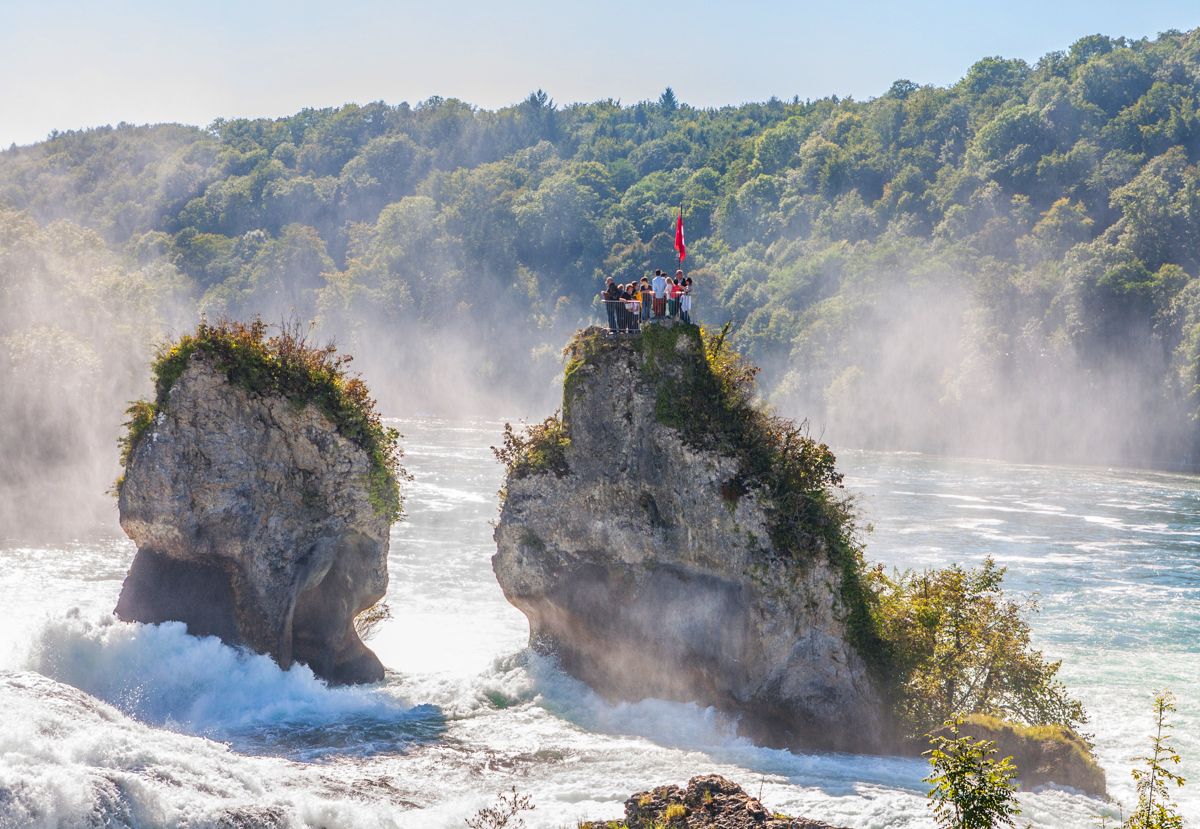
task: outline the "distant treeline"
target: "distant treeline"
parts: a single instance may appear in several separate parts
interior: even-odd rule
[[[0,230],[5,293],[33,291],[17,251],[34,232],[63,257],[104,246],[104,267],[128,269],[130,290],[99,292],[84,316],[119,318],[137,286],[196,315],[311,319],[355,355],[393,412],[392,381],[457,351],[463,359],[433,378],[496,395],[549,389],[566,331],[599,319],[592,302],[605,274],[625,281],[674,263],[673,218],[684,204],[698,318],[714,324],[732,320],[738,346],[764,369],[764,388],[784,413],[807,417],[838,444],[1005,455],[1027,459],[1118,461],[1188,466],[1200,461],[1195,392],[1200,374],[1200,29],[1142,40],[1089,36],[1036,62],[984,57],[951,87],[933,87],[900,80],[876,99],[778,100],[713,109],[690,108],[668,90],[656,101],[557,105],[540,89],[515,106],[487,112],[455,99],[304,110],[288,118],[218,120],[205,129],[171,125],[107,128],[56,134],[43,143],[0,152],[0,204],[12,208]],[[72,322],[39,305],[33,317],[0,312],[0,371],[6,379],[23,370],[9,342],[40,326],[75,334]],[[87,244],[60,219],[96,231]],[[158,318],[179,318],[179,307],[159,305]],[[76,271],[62,290],[85,290]]]

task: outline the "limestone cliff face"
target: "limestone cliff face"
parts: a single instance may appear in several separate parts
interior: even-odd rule
[[[690,447],[679,429],[663,425],[661,385],[703,358],[699,337],[692,332],[670,338],[671,353],[653,355],[639,338],[605,338],[587,331],[587,352],[577,343],[564,393],[565,467],[510,475],[495,537],[498,547],[492,565],[507,599],[528,616],[533,646],[556,651],[565,669],[608,697],[634,700],[649,697],[694,701],[740,716],[741,730],[761,742],[779,746],[869,750],[883,746],[880,700],[864,660],[850,642],[840,572],[817,541],[809,550],[773,550],[768,515],[756,492],[731,493],[739,472],[737,458]]]
[[[131,452],[119,501],[121,526],[139,548],[115,609],[120,619],[147,622],[183,620],[194,635],[213,635],[271,656],[285,669],[295,661],[306,663],[320,676],[336,682],[374,681],[383,678],[383,666],[355,633],[353,617],[380,599],[386,590],[389,519],[372,506],[368,494],[369,456],[359,447],[339,434],[333,423],[312,405],[301,406],[280,396],[257,394],[229,382],[208,358],[196,354],[170,389],[169,398]]]

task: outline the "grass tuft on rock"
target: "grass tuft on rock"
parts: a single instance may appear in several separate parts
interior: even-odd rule
[[[391,521],[399,520],[404,513],[399,481],[408,476],[401,464],[402,453],[397,430],[384,425],[364,381],[346,368],[352,357],[339,353],[332,343],[320,347],[310,344],[298,325],[284,324],[276,335],[267,336],[268,326],[259,318],[248,324],[223,320],[212,324],[202,320],[195,331],[160,347],[151,366],[155,381],[155,401],[136,401],[127,411],[126,433],[120,439],[122,467],[126,466],[143,435],[150,429],[158,413],[167,409],[171,389],[197,354],[213,361],[231,383],[257,394],[281,396],[298,405],[314,405],[333,422],[339,434],[361,447],[370,457],[368,493],[372,506]],[[115,484],[118,493],[124,477]]]
[[[1095,795],[1103,795],[1106,790],[1105,773],[1097,762],[1086,739],[1068,727],[1058,724],[1024,725],[999,717],[977,713],[964,717],[959,728],[960,732],[976,739],[985,739],[995,742],[999,756],[1011,756],[1024,789],[1028,789],[1050,782],[1071,786]],[[945,733],[945,729],[940,729],[935,733]]]
[[[557,412],[539,423],[528,424],[518,431],[509,423],[505,423],[501,446],[492,446],[491,450],[499,462],[504,465],[510,478],[517,479],[545,472],[552,472],[560,477],[569,472],[566,457],[566,451],[570,444],[562,418]]]

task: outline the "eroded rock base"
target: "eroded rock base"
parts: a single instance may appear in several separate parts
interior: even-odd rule
[[[124,582],[114,613],[123,621],[156,624],[168,621],[183,621],[190,634],[196,636],[216,636],[234,646],[243,645],[236,622],[234,597],[229,577],[224,570],[215,564],[205,564],[198,561],[183,561],[146,549],[139,549]]]
[[[189,634],[196,636],[215,636],[233,647],[248,646],[240,631],[237,609],[239,603],[231,577],[218,562],[183,561],[146,549],[138,550],[121,590],[115,612],[122,621],[155,624],[171,621],[185,622]],[[347,571],[347,562],[337,562],[319,584],[299,595],[293,616],[290,641],[282,644],[280,650],[291,655],[291,659],[308,665],[319,676],[334,684],[368,683],[383,680],[385,670],[377,656],[364,645],[353,625],[353,610],[342,584],[353,580],[357,575]],[[346,555],[350,570],[362,556]]]

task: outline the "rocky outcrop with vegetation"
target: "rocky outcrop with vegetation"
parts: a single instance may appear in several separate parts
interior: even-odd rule
[[[1017,772],[1017,782],[1020,788],[1028,790],[1048,784],[1075,789],[1096,796],[1106,796],[1106,775],[1096,761],[1087,742],[1071,730],[1060,725],[1022,726],[993,717],[976,714],[967,718],[958,728],[959,732],[976,740],[990,740],[995,744],[997,757],[1011,757]],[[947,733],[945,728],[937,733]]]
[[[353,620],[382,600],[386,589],[389,527],[400,516],[398,434],[382,425],[362,382],[344,371],[346,359],[330,348],[313,348],[293,331],[267,338],[264,325],[205,325],[162,352],[156,362],[157,400],[133,405],[125,447],[125,472],[118,484],[121,526],[139,547],[115,609],[123,620],[144,622],[183,621],[194,635],[212,635],[272,656],[283,669],[302,661],[324,679],[345,683],[381,680],[384,666],[359,638]]]
[[[838,494],[832,453],[788,422],[770,417],[752,404],[752,370],[724,348],[722,337],[702,338],[698,328],[683,324],[652,326],[637,338],[612,338],[593,328],[579,334],[568,348],[562,418],[552,418],[523,436],[510,430],[499,454],[509,465],[493,566],[504,593],[529,619],[532,645],[557,655],[565,669],[609,698],[634,700],[649,697],[695,701],[737,716],[743,732],[764,743],[791,747],[875,750],[886,742],[880,697],[868,663],[872,639],[860,575],[861,561],[846,505]]]
[[[826,823],[770,811],[733,782],[719,775],[694,776],[684,789],[671,784],[635,794],[625,801],[624,821],[595,821],[580,824],[580,829],[644,829],[648,827],[678,827],[682,829],[839,829]]]
[[[505,596],[529,618],[531,645],[557,655],[564,668],[610,699],[670,698],[712,706],[736,717],[743,733],[766,745],[921,754],[933,732],[962,719],[1016,760],[1020,783],[1028,789],[1049,782],[1103,795],[1104,778],[1079,730],[1087,714],[1057,676],[1060,664],[1033,647],[1028,616],[1038,605],[1007,596],[1002,587],[1005,570],[989,558],[979,567],[889,573],[864,561],[851,502],[843,495],[833,453],[791,422],[771,415],[754,400],[754,369],[729,350],[723,339],[691,326],[666,323],[632,336],[609,336],[597,328],[582,332],[568,345],[562,412],[520,432],[508,427],[496,454],[508,469],[493,566]]]

